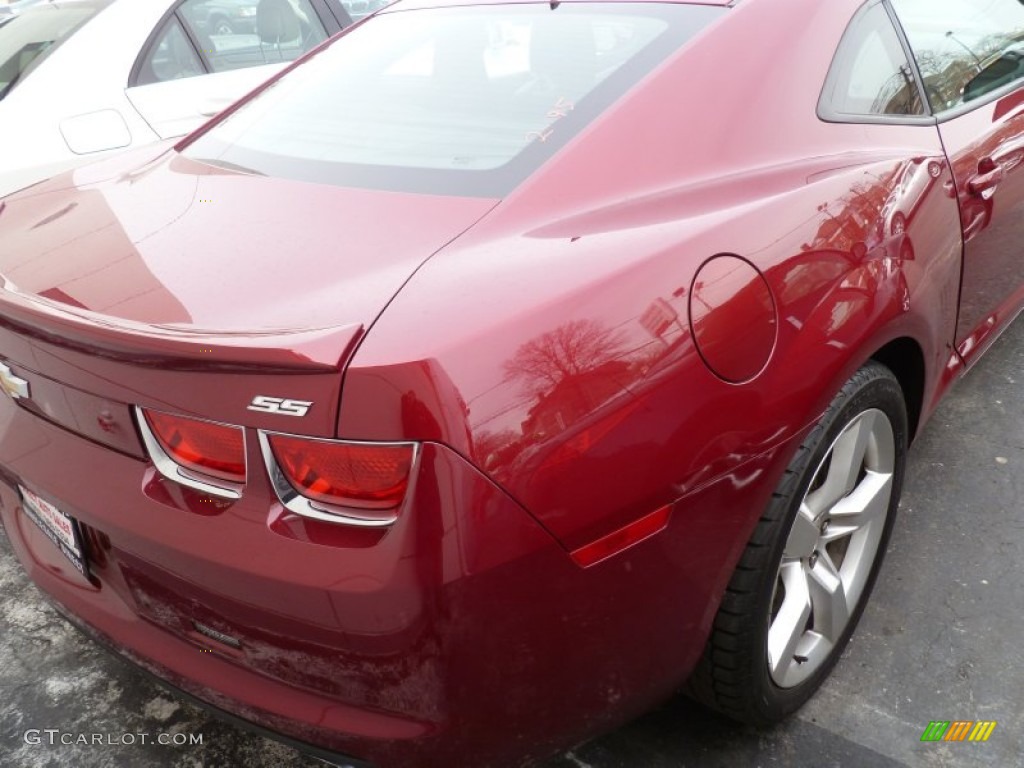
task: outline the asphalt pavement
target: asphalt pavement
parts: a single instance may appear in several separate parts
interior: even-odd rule
[[[1024,483],[1024,320],[1019,320],[950,394],[912,448],[900,514],[878,584],[858,630],[837,669],[814,699],[786,723],[770,729],[744,728],[711,715],[681,697],[614,732],[547,761],[541,768],[721,768],[791,766],[890,768],[898,766],[1024,766]],[[141,673],[91,644],[58,617],[24,576],[0,532],[0,768],[236,768],[311,768],[322,764],[277,743],[255,737],[167,694]],[[202,745],[55,745],[27,743],[25,732],[50,728],[68,732],[202,734]],[[920,740],[930,721],[996,721],[988,742],[929,742]]]

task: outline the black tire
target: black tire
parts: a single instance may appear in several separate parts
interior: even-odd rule
[[[877,362],[869,362],[842,387],[821,419],[797,451],[753,533],[726,590],[703,655],[687,686],[688,695],[717,711],[741,722],[764,725],[779,721],[803,705],[827,677],[853,633],[879,571],[894,522],[904,474],[908,434],[906,407],[901,387],[890,370]],[[844,570],[843,562],[852,556],[849,571],[856,574],[859,593],[851,599],[844,590],[841,603],[852,602],[847,611],[832,610],[835,603],[825,599],[819,604],[830,608],[816,616],[814,599],[793,588],[793,604],[811,606],[805,629],[787,633],[790,623],[780,619],[789,596],[781,578],[784,553],[788,575],[803,573],[814,591],[818,586],[819,564]],[[890,448],[884,421],[891,427],[892,468],[887,505],[882,490],[868,506],[878,523],[862,523],[858,530],[831,521],[850,521],[851,494],[840,497],[845,506],[834,503],[811,522],[811,500],[822,498],[848,483],[832,480],[833,446],[837,445],[836,477],[847,479],[854,473],[856,489],[882,475],[869,476],[864,467]],[[813,647],[819,619],[828,622],[828,646],[819,644],[810,660],[794,651],[791,659],[778,651],[780,638],[799,638],[800,648]],[[874,448],[868,448],[860,468],[843,471],[846,448],[868,423]],[[820,524],[820,536],[806,561],[792,555],[810,540],[802,534]],[[778,620],[781,627],[775,635],[776,661],[770,670],[769,634]],[[801,531],[793,528],[803,502],[808,504],[800,521]],[[870,562],[867,542],[879,542]],[[827,560],[820,551],[840,545],[843,553],[830,549]],[[804,615],[787,607],[787,617]],[[845,464],[851,468],[861,460],[853,459]],[[826,543],[825,535],[841,537]],[[848,527],[858,533],[843,534]],[[791,686],[779,684],[797,679]],[[791,624],[799,628],[800,617]]]
[[[217,14],[210,17],[208,25],[209,29],[209,34],[220,35],[229,35],[234,34],[234,28],[228,18],[222,15]]]

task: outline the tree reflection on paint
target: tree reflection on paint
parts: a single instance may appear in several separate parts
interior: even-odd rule
[[[513,357],[504,364],[506,380],[519,379],[530,396],[539,396],[550,391],[566,381],[594,371],[619,357],[622,353],[624,344],[622,336],[603,327],[593,320],[573,320],[530,340],[521,345]]]

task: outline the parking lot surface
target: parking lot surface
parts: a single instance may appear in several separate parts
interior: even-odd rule
[[[542,768],[655,768],[765,766],[1024,766],[1024,567],[1024,341],[1024,322],[1018,321],[944,402],[911,451],[903,503],[880,579],[855,637],[830,680],[801,712],[776,728],[754,729],[729,723],[680,698],[610,734],[547,761]],[[292,768],[322,764],[275,742],[255,737],[174,698],[134,669],[96,647],[63,622],[26,579],[0,533],[0,767],[7,768],[78,767],[189,768],[200,767]],[[33,729],[92,734],[202,734],[202,745],[51,746],[26,742],[25,733]],[[994,720],[997,725],[986,743],[920,741],[929,721]]]

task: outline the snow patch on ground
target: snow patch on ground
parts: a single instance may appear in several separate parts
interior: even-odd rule
[[[80,695],[86,692],[92,692],[92,690],[101,686],[108,688],[103,674],[98,671],[92,671],[83,675],[55,675],[48,678],[44,683],[44,688],[47,694],[54,699],[61,699],[70,695]]]
[[[9,625],[30,633],[37,631],[54,619],[53,615],[40,604],[16,599],[4,601],[0,606],[0,615]]]
[[[143,708],[143,714],[148,718],[164,721],[168,719],[180,709],[178,703],[162,697],[158,697],[147,702]]]

